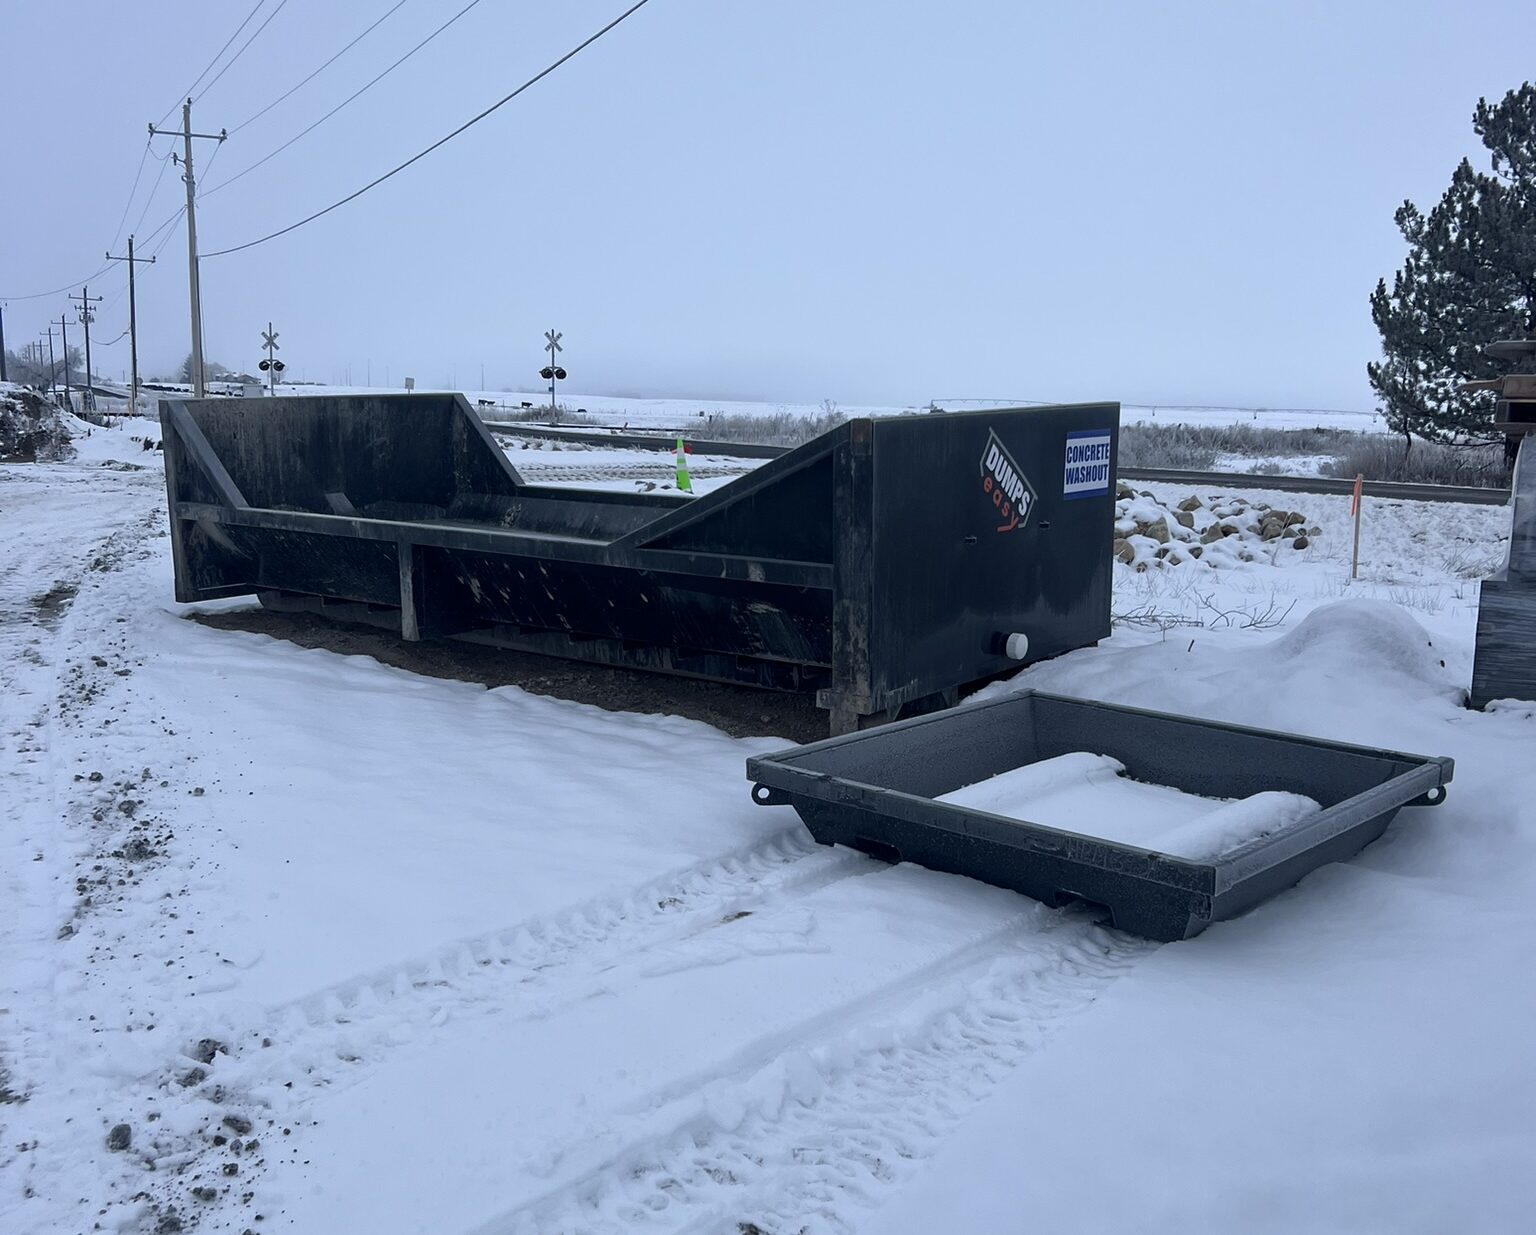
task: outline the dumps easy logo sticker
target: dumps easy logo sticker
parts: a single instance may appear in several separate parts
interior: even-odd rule
[[[1106,495],[1109,491],[1110,475],[1111,433],[1107,430],[1069,432],[1066,438],[1062,496],[1069,499]]]
[[[1001,520],[995,531],[1001,533],[1012,532],[1027,518],[1035,496],[1033,490],[1013,459],[994,432],[989,430],[987,442],[982,456],[980,469],[982,491]]]

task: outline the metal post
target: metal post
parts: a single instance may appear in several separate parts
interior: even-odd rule
[[[152,123],[148,128],[151,136],[161,133],[175,133],[182,136],[184,145],[183,158],[187,200],[186,208],[188,247],[188,266],[192,354],[192,384],[195,397],[202,398],[205,394],[202,335],[202,318],[195,218],[195,182],[193,166],[192,141],[194,137],[223,141],[227,139],[227,132],[223,130],[218,134],[194,134],[191,127],[191,109],[192,101],[189,97],[183,106],[183,125],[181,130],[157,130]]]
[[[551,328],[546,334],[546,341],[545,349],[550,353],[549,376],[550,407],[552,420],[556,409],[555,393],[556,389],[556,373],[558,369],[557,353],[563,350],[560,341],[563,334]]]
[[[263,366],[268,371],[269,381],[269,393],[271,397],[275,397],[275,379],[280,366],[273,355],[278,348],[277,340],[278,336],[269,320],[268,330],[263,335],[265,348],[268,354],[267,363]]]

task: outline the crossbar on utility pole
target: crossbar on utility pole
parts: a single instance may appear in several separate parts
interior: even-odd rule
[[[90,304],[102,302],[103,297],[90,298],[88,294],[88,286],[83,286],[80,296],[69,295],[67,299],[80,301],[78,319],[84,327],[85,337],[85,384],[82,393],[82,411],[95,409],[90,348],[90,326],[95,318]]]
[[[174,135],[183,137],[184,147],[182,158],[187,197],[186,214],[187,219],[189,286],[192,350],[192,382],[195,397],[202,398],[205,394],[202,336],[202,323],[195,215],[195,182],[193,170],[192,142],[194,138],[222,141],[227,140],[227,130],[222,130],[217,134],[196,134],[191,129],[191,111],[192,101],[189,97],[183,105],[183,124],[180,130],[157,129],[152,122],[148,127],[149,135]]]
[[[114,261],[127,261],[129,277],[131,377],[131,393],[130,414],[136,415],[138,410],[139,373],[137,361],[136,312],[136,301],[134,272],[135,264],[153,264],[156,259],[153,255],[148,258],[136,257],[134,253],[134,237],[130,235],[127,242],[127,257],[118,257],[106,252],[106,259]]]

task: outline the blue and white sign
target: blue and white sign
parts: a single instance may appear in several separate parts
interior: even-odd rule
[[[1068,499],[1074,499],[1105,495],[1109,492],[1112,436],[1108,430],[1070,432],[1066,439],[1063,490],[1063,496]]]

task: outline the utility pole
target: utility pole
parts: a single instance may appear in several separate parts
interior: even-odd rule
[[[62,344],[61,345],[64,357],[65,375],[65,405],[67,410],[73,411],[71,396],[71,374],[69,352],[67,341],[67,315],[61,315],[60,324]]]
[[[5,356],[3,315],[4,306],[0,304],[0,382],[8,381]]]
[[[136,305],[134,271],[135,263],[153,264],[156,260],[154,256],[147,258],[136,258],[134,254],[134,237],[130,235],[127,242],[127,258],[114,256],[107,252],[106,256],[108,260],[126,261],[128,265],[129,281],[130,322],[131,378],[131,393],[130,414],[137,415],[138,406],[139,374],[137,361],[136,338]]]
[[[47,332],[49,357],[48,380],[48,387],[51,398],[53,395],[56,383],[56,365],[53,347],[53,330],[51,321]],[[39,344],[39,360],[41,360],[41,344]]]
[[[187,199],[186,211],[188,244],[190,314],[192,345],[192,380],[194,396],[201,399],[205,394],[202,335],[202,319],[195,216],[195,182],[193,168],[192,142],[194,138],[222,141],[227,140],[227,132],[221,129],[220,134],[195,134],[191,128],[191,111],[192,101],[189,97],[183,106],[183,124],[181,130],[157,130],[152,122],[148,127],[150,136],[166,134],[182,136],[184,143],[182,158]]]
[[[94,391],[90,350],[90,326],[95,316],[90,307],[92,303],[99,303],[103,297],[89,298],[88,293],[88,286],[83,286],[81,295],[77,297],[70,295],[67,299],[80,301],[79,320],[84,325],[85,339],[85,382],[82,394],[82,410],[94,410]]]

